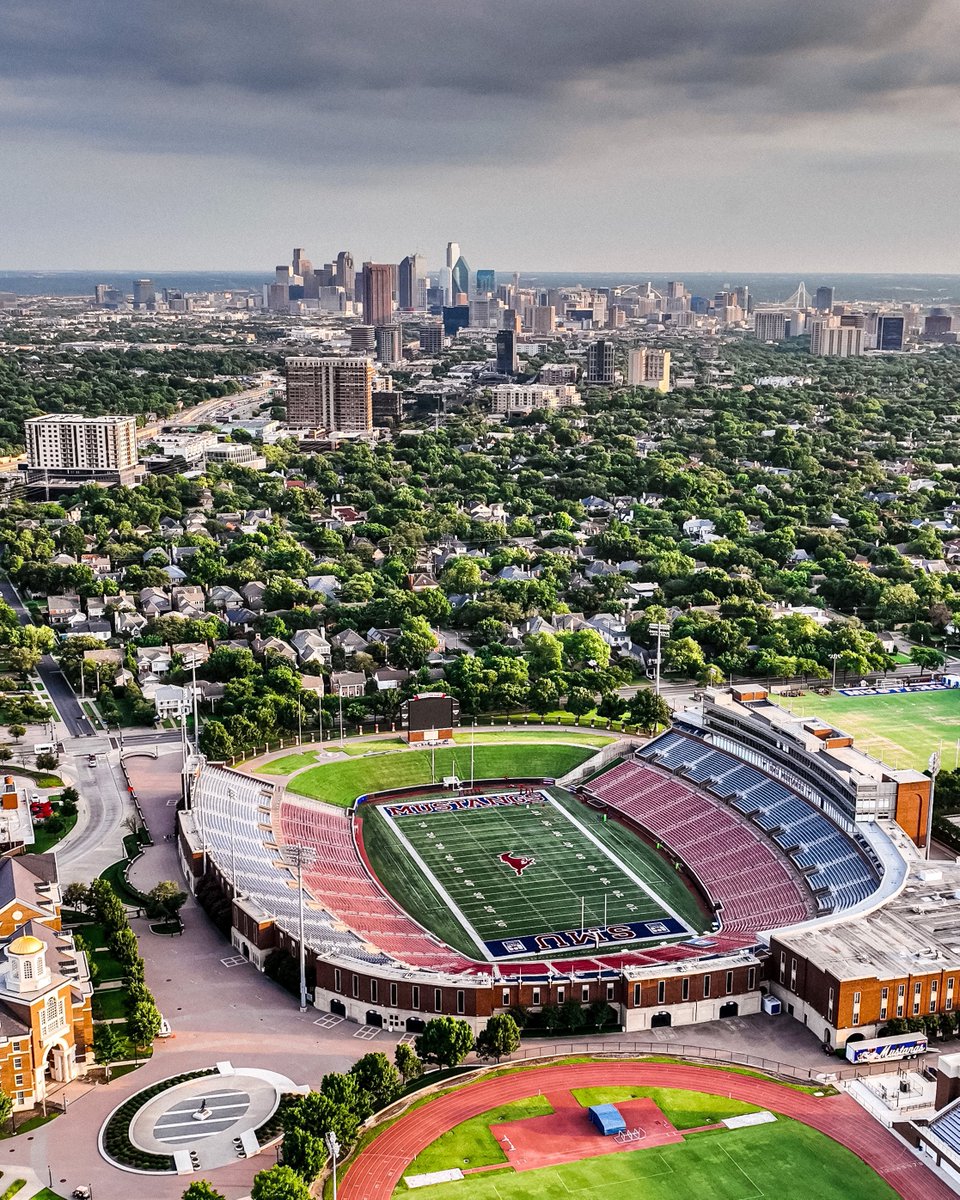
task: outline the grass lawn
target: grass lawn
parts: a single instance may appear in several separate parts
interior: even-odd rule
[[[757,1106],[728,1097],[680,1089],[636,1086],[620,1087],[601,1087],[574,1089],[572,1094],[585,1107],[597,1104],[623,1102],[639,1098],[651,1098],[675,1128],[682,1130],[716,1123],[726,1118],[759,1111]]]
[[[511,1102],[469,1119],[441,1136],[414,1159],[407,1169],[406,1174],[425,1174],[448,1169],[454,1166],[463,1167],[468,1164],[472,1167],[507,1162],[506,1156],[488,1127],[492,1124],[552,1114],[553,1108],[542,1095]]]
[[[944,769],[953,769],[956,758],[955,746],[960,736],[960,689],[935,692],[898,694],[887,696],[847,697],[835,694],[828,697],[809,695],[800,698],[770,697],[797,715],[820,717],[854,737],[858,748],[894,767],[925,770],[930,753],[944,743]]]
[[[30,848],[30,852],[38,854],[45,853],[59,843],[70,833],[77,823],[78,815],[75,811],[71,816],[59,815],[49,820],[35,825],[35,844]],[[50,824],[56,820],[58,824]],[[60,810],[54,810],[56,814]]]
[[[365,754],[391,752],[399,749],[406,749],[407,743],[401,738],[372,739],[368,741],[337,743],[332,747],[352,757],[361,756]]]
[[[99,970],[98,983],[122,979],[126,977],[126,969],[107,948],[97,949],[106,946],[106,936],[102,926],[96,922],[86,922],[70,928],[70,931],[81,935],[89,949],[93,960],[97,965]]]
[[[506,1168],[471,1176],[468,1184],[460,1181],[417,1189],[418,1200],[459,1200],[467,1194],[470,1200],[570,1200],[571,1196],[589,1200],[706,1200],[889,1200],[896,1200],[897,1193],[856,1156],[823,1135],[799,1123],[782,1119],[772,1124],[694,1136],[681,1144],[605,1155],[560,1166],[519,1172]],[[412,1195],[402,1181],[393,1193],[394,1200]]]
[[[126,1017],[128,993],[126,988],[114,988],[105,990],[99,987],[94,993],[93,1000],[93,1018],[99,1020],[106,1020]]]
[[[289,754],[263,764],[255,769],[255,773],[267,775],[286,775],[306,767],[313,765],[317,762],[318,750],[308,750]]]
[[[499,731],[476,730],[475,741],[477,746],[484,745],[517,742],[557,742],[572,743],[599,748],[617,740],[617,735],[595,732],[581,728],[571,728],[569,733],[556,730],[545,730],[535,727],[521,728]],[[454,742],[469,745],[471,741],[471,733],[462,731],[454,734]]]
[[[294,778],[288,786],[290,792],[348,808],[362,794],[394,787],[431,783],[431,752],[427,750],[412,750],[316,766]],[[475,755],[475,778],[500,778],[533,775],[560,777],[590,757],[592,753],[590,749],[560,744],[476,746]],[[435,753],[437,779],[453,774],[470,777],[470,753],[459,746],[455,748],[438,748]]]

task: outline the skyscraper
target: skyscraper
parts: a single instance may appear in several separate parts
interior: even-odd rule
[[[402,361],[402,332],[399,325],[387,325],[376,328],[375,333],[376,356],[378,361],[385,366],[393,365]]]
[[[425,259],[419,253],[405,256],[398,268],[399,306],[401,310],[408,311],[416,310],[423,307],[420,296],[422,290],[421,283],[424,279],[426,271]]]
[[[293,275],[301,277],[305,281],[312,273],[313,269],[311,261],[306,257],[303,248],[294,248],[292,258]]]
[[[877,320],[876,346],[879,351],[899,351],[903,350],[905,327],[905,319],[903,315],[881,314]]]
[[[372,430],[372,391],[373,365],[367,356],[337,357],[304,357],[286,359],[287,424],[293,427],[325,429],[330,432],[360,433]]]
[[[757,340],[768,342],[778,342],[785,339],[788,314],[782,310],[754,310],[754,333]]]
[[[670,391],[670,351],[646,347],[629,349],[627,357],[627,382],[629,386],[653,388],[661,392]]]
[[[395,268],[394,264],[364,262],[363,267],[363,313],[365,323],[373,326],[392,324],[393,308],[393,284]]]
[[[496,278],[495,271],[491,269],[479,269],[476,274],[476,292],[478,296],[482,296],[495,293],[496,289]]]
[[[344,288],[348,299],[355,299],[355,275],[353,255],[348,250],[341,250],[337,255],[335,277],[334,281],[336,285]]]
[[[599,339],[589,346],[587,352],[587,382],[604,385],[612,385],[615,380],[615,347],[613,342],[606,339]]]
[[[459,243],[452,241],[447,243],[445,265],[448,269],[452,270],[457,260],[461,255]]]
[[[429,325],[423,327],[420,332],[419,339],[420,348],[423,353],[430,356],[442,354],[444,337],[442,325]]]
[[[517,374],[519,367],[518,361],[517,336],[514,329],[501,329],[496,336],[496,368],[499,373],[512,375]]]
[[[131,485],[136,481],[138,459],[135,417],[114,415],[94,417],[66,413],[47,415],[27,420],[25,426],[28,484],[49,484],[63,480],[69,481],[73,487],[85,480],[95,480],[101,483]]]
[[[825,316],[810,321],[810,353],[817,356],[828,357],[857,357],[863,354],[865,335],[865,330],[862,324],[844,323],[843,319],[833,316]]]
[[[461,254],[456,261],[452,269],[452,289],[455,299],[459,294],[469,298],[470,286],[470,269],[465,259]]]
[[[821,286],[817,288],[815,299],[815,307],[818,311],[826,313],[831,313],[834,305],[835,290],[833,286]]]
[[[156,293],[154,284],[151,279],[138,279],[133,282],[133,306],[135,310],[155,307],[156,301]]]

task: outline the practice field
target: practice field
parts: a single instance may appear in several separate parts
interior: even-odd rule
[[[429,750],[408,750],[316,766],[291,780],[287,791],[348,808],[362,794],[398,787],[432,783],[431,770],[435,768],[437,781],[454,774],[461,778],[470,777],[470,746],[440,747],[433,753]],[[474,778],[504,778],[530,776],[559,778],[592,756],[596,752],[590,748],[559,743],[535,744],[477,745],[474,751]]]
[[[850,1151],[803,1124],[780,1117],[775,1123],[692,1135],[678,1144],[614,1153],[550,1167],[516,1172],[510,1166],[472,1174],[464,1180],[420,1188],[413,1194],[403,1182],[393,1192],[394,1200],[414,1194],[422,1200],[525,1200],[623,1200],[627,1197],[641,1197],[645,1200],[812,1200],[896,1200],[897,1193]],[[446,1165],[464,1167],[463,1160]]]
[[[838,695],[820,697],[812,694],[799,698],[771,695],[771,699],[798,715],[820,717],[853,736],[857,747],[893,767],[925,770],[930,753],[943,743],[943,767],[952,770],[956,760],[956,747],[960,734],[960,689],[935,692],[894,694],[886,696],[849,697]]]
[[[478,797],[422,797],[364,810],[364,841],[382,881],[410,909],[415,871],[430,886],[438,903],[460,919],[476,950],[490,959],[583,949],[587,951],[640,941],[662,941],[696,932],[649,881],[644,865],[628,863],[598,832],[604,828],[593,811],[581,806],[579,812],[556,801],[546,791],[512,791]],[[396,841],[407,859],[398,873],[402,856],[394,853],[385,872],[377,852],[388,838],[368,838],[369,826],[382,826]]]

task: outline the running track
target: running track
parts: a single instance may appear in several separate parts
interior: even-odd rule
[[[533,1094],[579,1087],[629,1085],[666,1086],[726,1095],[799,1120],[848,1148],[887,1181],[903,1200],[956,1200],[956,1194],[921,1163],[904,1146],[845,1093],[823,1099],[768,1080],[692,1065],[611,1061],[546,1067],[479,1081],[436,1098],[392,1124],[363,1151],[348,1170],[339,1188],[340,1200],[389,1200],[408,1163],[445,1131],[492,1108]]]

